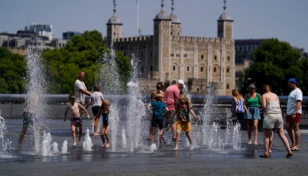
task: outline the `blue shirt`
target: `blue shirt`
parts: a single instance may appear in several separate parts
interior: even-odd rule
[[[153,117],[156,118],[163,119],[163,116],[164,110],[166,107],[165,103],[161,102],[160,102],[155,101],[151,103],[153,113]]]

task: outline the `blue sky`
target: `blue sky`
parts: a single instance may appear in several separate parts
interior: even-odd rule
[[[106,33],[106,23],[113,13],[113,4],[112,0],[1,0],[0,13],[0,32],[4,31],[14,33],[22,29],[31,22],[46,24],[52,24],[54,31],[54,37],[61,38],[64,31],[75,31],[82,32],[86,30],[99,30],[105,37]],[[227,13],[235,20],[234,25],[234,39],[262,38],[270,38],[274,37],[280,40],[289,42],[293,46],[305,48],[306,52],[308,51],[308,0],[227,0]],[[192,36],[215,37],[217,34],[217,19],[223,11],[223,0],[175,0],[175,14],[179,17],[182,22],[182,34],[186,36]],[[117,0],[117,14],[124,24],[123,29],[123,33],[125,37],[136,36],[136,0]],[[144,35],[153,34],[153,19],[160,10],[161,0],[140,0],[140,25]],[[171,0],[165,0],[165,9],[167,13],[171,13]]]

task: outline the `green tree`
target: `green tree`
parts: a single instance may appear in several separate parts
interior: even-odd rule
[[[98,31],[88,31],[84,32],[81,36],[73,36],[72,40],[68,42],[64,48],[51,50],[45,50],[42,52],[42,56],[46,61],[48,76],[47,80],[50,93],[73,93],[74,86],[73,86],[79,72],[84,71],[86,75],[85,83],[90,91],[95,83],[95,77],[99,68],[102,64],[97,64],[96,60],[102,56],[109,50],[105,48],[105,46],[102,35]],[[123,53],[119,52],[117,53],[118,61],[118,66],[120,71],[121,79],[123,85],[125,85],[128,80],[130,70],[129,65],[129,58],[125,57]]]
[[[26,74],[26,62],[25,57],[19,54],[14,54],[12,53],[8,50],[4,48],[0,48],[0,93],[23,93],[25,88],[25,80],[24,78]]]
[[[271,39],[263,42],[261,46],[255,51],[252,65],[245,72],[245,78],[249,77],[255,79],[257,83],[257,87],[261,87],[264,84],[269,84],[272,88],[273,92],[275,92],[280,95],[287,95],[290,91],[287,86],[287,80],[290,78],[296,78],[300,84],[303,82],[303,72],[301,68],[301,64],[300,53],[299,51],[295,51],[290,44],[286,42],[282,42],[277,39]]]

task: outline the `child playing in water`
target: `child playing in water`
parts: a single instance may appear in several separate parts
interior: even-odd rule
[[[82,119],[80,118],[80,114],[79,109],[84,110],[82,111],[86,113],[88,120],[90,117],[88,113],[84,107],[81,104],[77,103],[76,102],[76,97],[74,94],[70,94],[69,97],[70,102],[67,106],[65,113],[65,116],[64,121],[66,121],[67,113],[69,109],[72,115],[71,120],[71,126],[73,141],[73,146],[76,146],[76,128],[80,129],[79,130],[79,141],[81,140],[82,130]]]
[[[187,137],[190,143],[191,146],[192,144],[192,138],[190,134],[191,128],[191,126],[189,118],[189,113],[190,113],[194,116],[196,120],[199,120],[199,118],[197,117],[192,109],[192,106],[187,97],[183,94],[182,93],[179,97],[179,101],[175,108],[176,108],[176,111],[173,117],[176,115],[177,115],[176,136],[176,146],[174,149],[174,150],[178,150],[179,141],[180,139],[180,135],[182,130],[185,131]]]
[[[148,106],[148,110],[150,111],[153,116],[152,115],[152,120],[153,132],[151,136],[151,145],[153,145],[155,137],[156,134],[159,128],[159,147],[161,146],[163,131],[164,112],[164,110],[168,111],[168,109],[165,104],[165,103],[162,102],[163,98],[163,95],[159,93],[158,95],[157,93],[154,97],[156,101],[154,101]]]
[[[109,102],[107,100],[103,100],[101,108],[94,118],[92,122],[92,126],[96,120],[97,119],[102,115],[103,119],[103,122],[100,135],[103,143],[102,147],[104,147],[108,148],[110,144],[109,143],[110,139],[109,138],[108,132],[109,130],[108,119],[110,111],[109,106]],[[106,137],[106,141],[105,139]]]
[[[33,105],[36,103],[38,103],[38,98],[36,95],[35,97],[31,97],[26,98],[24,109],[23,118],[23,126],[22,130],[20,134],[17,150],[21,150],[21,145],[25,135],[29,126],[33,126],[33,121],[35,122],[35,126],[36,128],[40,133],[40,127],[39,123],[37,119],[35,120],[33,119],[34,117],[35,106]],[[34,144],[36,143],[34,141],[33,143],[33,149],[35,148]],[[30,98],[33,100],[31,101],[30,102]]]

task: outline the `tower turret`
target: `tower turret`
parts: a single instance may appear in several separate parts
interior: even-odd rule
[[[107,46],[112,47],[114,39],[122,38],[122,28],[123,24],[116,14],[116,0],[113,0],[114,6],[114,10],[113,8],[114,13],[113,15],[108,21],[106,25],[107,25]]]
[[[172,0],[172,7],[171,9],[172,11],[169,17],[170,18],[172,23],[171,26],[171,35],[174,36],[181,36],[181,22],[179,18],[175,15],[174,10],[174,0]]]
[[[226,9],[227,8],[226,4],[226,0],[224,0],[224,12],[222,13],[217,21],[218,23],[218,32],[217,36],[219,37],[228,39],[233,40],[233,22],[234,20],[227,14]]]

